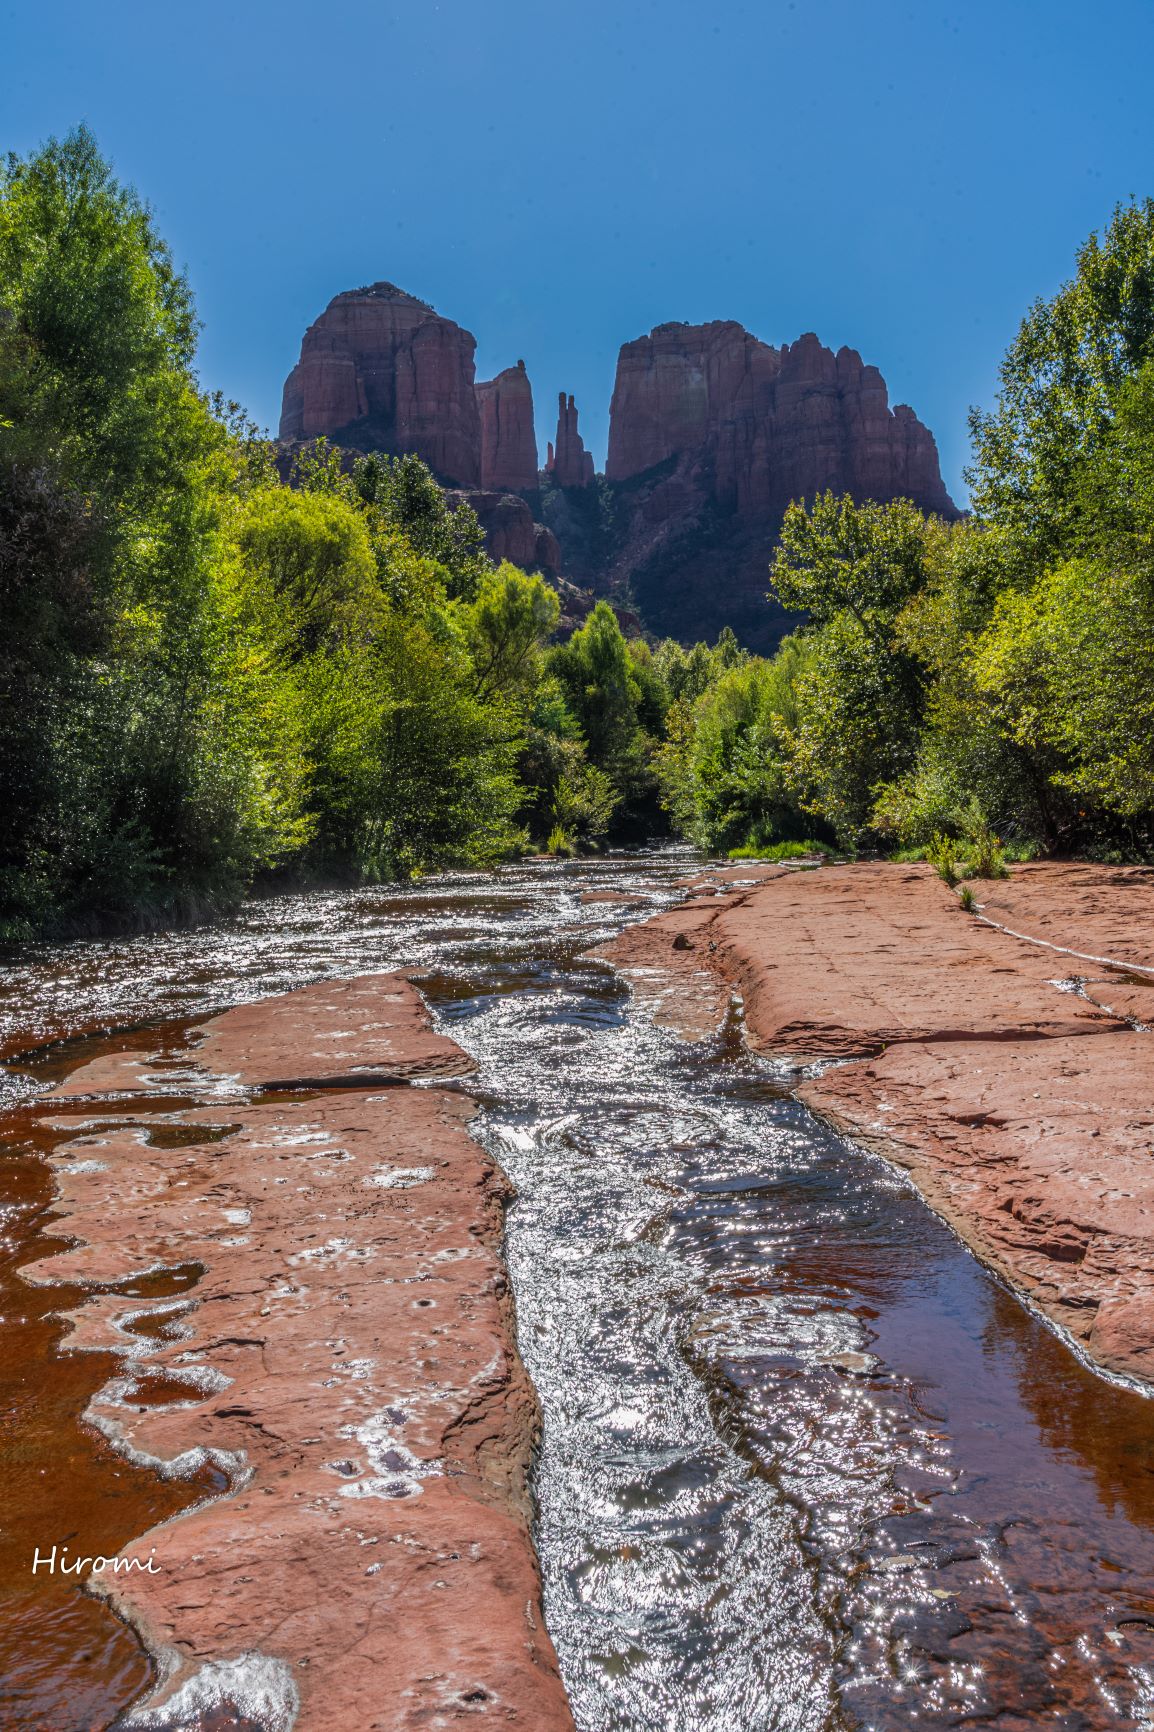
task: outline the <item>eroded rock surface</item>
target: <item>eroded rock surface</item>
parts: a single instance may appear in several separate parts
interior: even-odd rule
[[[558,402],[558,418],[556,440],[548,443],[546,469],[551,478],[558,487],[583,487],[591,484],[594,478],[594,462],[592,454],[586,450],[578,428],[578,413],[573,395],[560,392]]]
[[[538,1412],[516,1350],[500,1238],[507,1183],[466,1127],[474,1108],[465,1094],[409,1082],[467,1072],[467,1055],[431,1030],[418,994],[401,975],[322,984],[215,1017],[188,1045],[77,1070],[44,1106],[56,1131],[61,1227],[75,1247],[34,1267],[35,1280],[91,1282],[93,1296],[74,1313],[72,1345],[117,1351],[123,1371],[93,1402],[88,1415],[120,1449],[167,1475],[213,1468],[229,1490],[136,1541],[122,1556],[154,1556],[158,1573],[104,1574],[92,1581],[138,1629],[167,1672],[160,1693],[125,1719],[125,1728],[183,1728],[204,1713],[271,1732],[366,1732],[455,1725],[479,1714],[535,1729],[572,1726],[539,1606],[539,1583],[528,1529],[527,1468]],[[184,1292],[159,1301],[130,1296],[131,1277],[160,1269],[188,1271]]]
[[[864,365],[858,352],[844,347],[835,354],[810,333],[779,349],[757,339],[733,321],[717,321],[702,325],[667,323],[621,348],[611,409],[607,477],[623,482],[671,459],[689,459],[695,467],[711,465],[711,491],[717,503],[750,517],[779,517],[793,498],[809,498],[824,487],[861,498],[908,497],[925,509],[954,515],[955,509],[943,484],[934,437],[906,405],[890,409],[885,381],[876,367]]]
[[[515,493],[537,489],[539,478],[532,392],[524,361],[520,359],[515,366],[505,369],[492,380],[476,383],[476,393],[480,417],[481,451],[481,485],[484,490],[500,493]]]
[[[886,380],[853,349],[829,350],[811,332],[778,349],[731,321],[663,324],[620,349],[612,401],[606,473],[612,496],[592,487],[595,463],[581,436],[574,396],[560,392],[556,437],[548,443],[545,469],[552,486],[541,497],[531,384],[523,362],[476,382],[472,334],[390,283],[380,282],[337,295],[304,335],[299,361],[285,383],[280,435],[287,461],[296,447],[322,434],[348,452],[416,453],[446,486],[464,489],[483,520],[490,556],[576,580],[603,595],[635,596],[647,629],[693,641],[730,626],[753,650],[769,651],[797,618],[766,598],[767,572],[786,506],[826,489],[861,500],[911,499],[921,509],[951,518],[958,514],[942,480],[934,436],[907,405],[890,406]],[[549,522],[533,522],[538,503]]]
[[[284,385],[280,440],[293,443],[323,435],[354,450],[417,454],[446,483],[473,487],[482,485],[481,419],[475,389],[475,340],[470,333],[394,285],[383,282],[338,294],[305,333],[300,358]]]
[[[534,520],[530,505],[520,495],[470,490],[457,495],[473,509],[484,532],[487,554],[496,562],[507,560],[526,571],[541,571],[555,578],[560,571],[561,557],[557,540],[550,530]]]
[[[1025,1292],[1104,1367],[1154,1382],[1154,1036],[1133,1010],[1154,997],[1150,933],[1154,928],[1154,874],[1143,870],[1043,864],[1015,869],[1008,881],[976,887],[984,919],[968,915],[928,867],[888,865],[768,870],[759,882],[733,883],[733,872],[704,876],[685,906],[626,932],[603,952],[640,985],[664,1019],[692,1034],[718,1028],[734,988],[744,1000],[747,1036],[758,1050],[801,1066],[826,1058],[851,1059],[802,1081],[800,1097],[842,1130],[907,1168],[924,1194],[981,1256]],[[1070,951],[1111,961],[1080,962]]]
[[[761,341],[732,320],[701,324],[667,323],[621,347],[612,402],[606,477],[617,485],[618,545],[612,579],[635,594],[650,630],[711,638],[726,624],[754,649],[768,651],[797,620],[777,604],[766,608],[767,571],[785,507],[827,489],[862,500],[909,498],[922,509],[953,518],[957,512],[943,483],[934,437],[907,405],[890,406],[882,374],[852,349],[829,350],[811,333],[779,348]]]

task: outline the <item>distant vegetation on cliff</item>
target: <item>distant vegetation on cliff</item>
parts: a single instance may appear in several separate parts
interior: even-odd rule
[[[196,321],[189,291],[137,196],[117,183],[84,130],[0,171],[0,855],[0,930],[14,937],[61,925],[190,915],[227,906],[261,877],[404,877],[438,865],[485,865],[535,845],[563,852],[672,829],[712,848],[762,848],[810,836],[847,846],[913,847],[996,831],[1024,846],[1148,851],[1154,810],[1154,203],[1126,209],[1082,253],[1075,282],[1030,314],[1004,365],[997,409],[975,419],[974,517],[960,523],[926,516],[911,504],[858,504],[828,494],[787,511],[772,579],[779,601],[810,616],[772,660],[751,656],[728,631],[711,647],[627,639],[605,601],[561,644],[558,595],[545,580],[488,558],[474,511],[447,499],[418,456],[365,455],[351,467],[322,440],[297,442],[291,475],[237,407],[203,395],[194,372]],[[516,402],[521,369],[500,386]]]

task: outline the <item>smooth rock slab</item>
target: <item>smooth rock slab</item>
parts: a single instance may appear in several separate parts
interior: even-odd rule
[[[465,1127],[475,1107],[462,1093],[395,1085],[375,1094],[367,1075],[417,1076],[469,1069],[466,1055],[432,1031],[416,990],[399,975],[330,983],[228,1012],[206,1025],[194,1058],[239,1086],[324,1070],[342,1089],[302,1101],[238,1099],[170,1112],[149,1092],[117,1111],[54,1117],[61,1229],[76,1245],[28,1271],[37,1281],[91,1281],[99,1290],[72,1317],[71,1346],[117,1351],[123,1372],[93,1400],[87,1416],[119,1449],[169,1475],[213,1464],[229,1490],[127,1546],[122,1557],[154,1557],[159,1572],[91,1578],[159,1658],[166,1678],[155,1699],[124,1718],[124,1728],[183,1729],[192,1713],[246,1714],[267,1732],[386,1732],[453,1725],[482,1713],[534,1729],[572,1726],[540,1608],[538,1574],[529,1534],[528,1462],[538,1423],[536,1400],[515,1349],[512,1308],[499,1248],[508,1183]],[[192,1267],[204,1272],[181,1296],[152,1303],[108,1290],[147,1269]],[[188,1139],[171,1146],[174,1124]]]
[[[1053,863],[1016,868],[1008,879],[973,886],[987,920],[973,917],[927,866],[881,864],[770,872],[758,883],[726,890],[718,872],[702,878],[688,904],[627,931],[598,953],[619,966],[660,1020],[693,1037],[717,1032],[728,1011],[728,987],[742,995],[747,1036],[754,1049],[797,1066],[832,1058],[851,1060],[801,1084],[800,1097],[841,1130],[909,1169],[924,1196],[983,1258],[1025,1293],[1105,1368],[1154,1383],[1154,1032],[1154,986],[1141,971],[1154,963],[1154,874],[1142,870]],[[1109,970],[1069,953],[1113,961]]]

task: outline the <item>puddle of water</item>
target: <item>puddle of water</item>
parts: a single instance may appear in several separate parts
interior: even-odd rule
[[[480,1128],[518,1188],[507,1243],[523,1349],[546,1421],[536,1479],[546,1610],[581,1732],[815,1732],[981,1724],[1078,1732],[1154,1725],[1154,1404],[1096,1378],[989,1276],[883,1163],[850,1149],[790,1100],[771,1068],[743,1053],[736,1026],[711,1046],[686,1047],[633,1012],[612,972],[578,954],[645,909],[581,902],[582,892],[611,889],[662,904],[688,859],[670,855],[449,876],[408,891],[367,891],[256,904],[235,923],[192,933],[27,953],[0,983],[0,1013],[17,1048],[33,1002],[36,1041],[70,1041],[13,1066],[14,1096],[122,1043],[95,1032],[113,1022],[177,1021],[315,978],[404,965],[415,968],[444,1028],[479,1059]],[[147,1528],[182,1490],[131,1469],[78,1421],[87,1399],[117,1368],[103,1355],[61,1353],[53,1310],[81,1296],[22,1284],[17,1265],[44,1253],[50,1182],[23,1112],[11,1115],[6,1160],[13,1266],[0,1293],[4,1315],[35,1315],[32,1334],[0,1331],[0,1375],[10,1399],[5,1444],[25,1466],[12,1489],[25,1543],[36,1526],[61,1540],[106,1521],[110,1551]],[[147,1663],[107,1609],[71,1588],[0,1609],[0,1694],[15,1684],[36,1707],[35,1732],[107,1727],[144,1684]],[[143,1350],[180,1316],[150,1291],[156,1311],[132,1321]]]
[[[0,1723],[14,1732],[67,1732],[108,1726],[113,1710],[135,1698],[151,1681],[152,1668],[135,1637],[100,1602],[86,1596],[64,1566],[83,1554],[112,1556],[147,1528],[220,1487],[220,1476],[209,1473],[194,1481],[162,1481],[119,1456],[80,1418],[92,1394],[121,1371],[118,1358],[111,1353],[60,1351],[65,1328],[58,1313],[81,1304],[90,1287],[40,1285],[22,1279],[22,1266],[66,1245],[52,1236],[52,1174],[39,1152],[53,1142],[26,1111],[7,1114],[0,1145],[3,1226],[0,1255],[0,1456],[4,1485],[0,1552]],[[144,1303],[189,1290],[200,1269],[153,1272],[110,1290]]]

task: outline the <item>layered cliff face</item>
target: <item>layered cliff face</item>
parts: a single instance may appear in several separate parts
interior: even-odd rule
[[[562,560],[558,541],[550,529],[535,521],[530,505],[518,495],[500,491],[466,490],[455,495],[472,508],[485,535],[486,550],[490,558],[498,562],[506,560],[526,571],[541,571],[551,578],[560,575]]]
[[[474,383],[475,338],[452,321],[439,316],[425,303],[385,282],[337,295],[304,336],[300,359],[285,384],[280,432],[282,441],[301,441],[323,434],[353,449],[418,454],[443,481],[462,486],[480,486],[482,481],[481,419]]]
[[[539,482],[532,391],[523,360],[488,381],[474,381],[475,339],[470,333],[389,283],[379,283],[338,295],[304,335],[300,360],[285,383],[279,439],[288,447],[321,435],[352,452],[414,453],[478,512],[490,557],[556,575],[561,566],[558,544],[550,531],[534,521],[532,509],[522,495],[536,491]]]
[[[532,391],[523,360],[519,360],[515,367],[505,369],[492,380],[478,383],[475,388],[480,418],[480,452],[481,485],[484,490],[516,493],[535,490],[538,484],[538,453],[535,433]]]
[[[926,510],[955,513],[942,482],[934,438],[907,406],[890,409],[882,375],[848,347],[835,354],[810,333],[777,350],[730,321],[702,325],[666,324],[621,349],[611,410],[607,478],[622,483],[674,458],[712,472],[702,479],[715,503],[750,520],[780,518],[789,502],[827,488],[859,498],[909,497]]]
[[[908,497],[923,509],[951,518],[958,514],[942,482],[934,437],[907,406],[890,409],[885,380],[853,350],[830,351],[811,333],[777,350],[730,321],[701,325],[665,324],[621,349],[611,409],[607,478],[615,487],[617,533],[612,582],[631,591],[651,629],[682,637],[708,636],[728,624],[754,649],[769,649],[796,620],[766,596],[774,541],[787,505],[827,489],[861,500]]]

